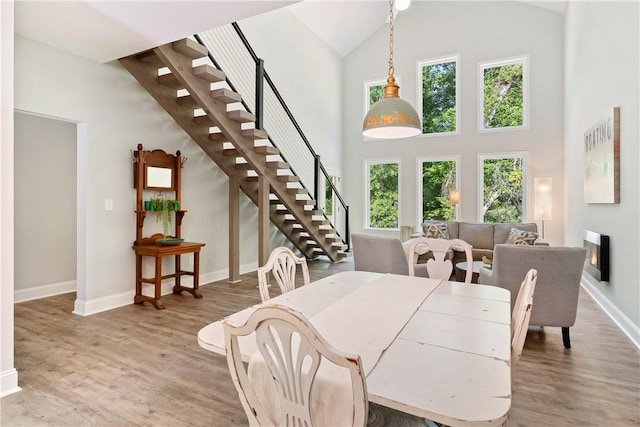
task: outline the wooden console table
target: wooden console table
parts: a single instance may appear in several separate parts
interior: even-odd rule
[[[201,248],[206,245],[204,243],[182,242],[180,244],[171,246],[164,246],[154,243],[138,245],[133,246],[136,256],[136,294],[134,299],[134,303],[139,304],[146,301],[151,303],[158,309],[163,309],[166,307],[160,301],[162,294],[161,295],[162,279],[175,278],[175,284],[173,288],[173,294],[179,294],[183,291],[189,292],[196,298],[203,297],[199,290],[199,256]],[[151,278],[142,278],[142,256],[155,257],[155,277]],[[162,276],[162,258],[166,256],[175,256],[175,273]],[[194,253],[194,261],[193,272],[181,270],[180,255]],[[154,297],[147,296],[142,294],[142,283],[147,283],[154,284],[155,288],[155,292]],[[189,275],[193,277],[193,288],[181,286],[181,278],[184,275]]]
[[[133,153],[134,171],[134,188],[136,188],[136,239],[133,245],[136,258],[136,293],[133,303],[140,304],[146,301],[151,303],[158,309],[166,308],[161,302],[163,279],[175,278],[173,294],[179,294],[183,291],[189,292],[196,298],[203,297],[199,290],[199,255],[204,243],[184,242],[181,236],[181,224],[186,211],[181,209],[181,170],[186,160],[177,151],[175,156],[160,150],[147,151],[143,149],[142,144],[138,144],[137,151]],[[143,228],[145,217],[152,211],[163,220],[163,234],[157,233],[150,237],[143,237]],[[153,278],[142,278],[142,260],[144,256],[155,257],[155,274]],[[175,269],[173,274],[162,275],[162,257],[175,256]],[[194,253],[194,262],[193,271],[181,270],[181,255]],[[142,283],[154,284],[155,290],[154,297],[142,295]],[[193,276],[193,287],[185,287],[180,284],[183,275]],[[171,215],[175,215],[173,235],[169,235],[169,227]],[[156,191],[157,197],[145,201],[145,192]],[[164,198],[165,191],[173,194],[173,198]],[[180,243],[168,245],[168,240],[180,241]],[[160,206],[153,207],[156,202],[161,202]],[[165,244],[161,245],[158,239],[163,239]]]

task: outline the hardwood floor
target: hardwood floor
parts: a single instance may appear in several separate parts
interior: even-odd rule
[[[160,311],[147,304],[128,306],[83,318],[72,314],[75,293],[15,304],[15,362],[22,391],[1,399],[1,426],[223,426],[246,425],[247,421],[229,376],[225,357],[206,352],[197,345],[196,336],[199,329],[224,316],[260,301],[256,273],[242,275],[243,282],[231,284],[222,281],[200,287],[205,298],[195,299],[188,294],[162,297],[167,309]],[[577,323],[571,330],[572,350],[563,349],[560,328],[531,329],[514,379],[512,411],[508,426],[640,426],[640,353],[585,291],[581,290]],[[309,262],[311,281],[339,271],[354,269],[350,261],[334,264],[322,261]]]

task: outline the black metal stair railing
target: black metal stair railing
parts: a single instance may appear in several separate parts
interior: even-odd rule
[[[314,209],[323,211],[325,218],[329,219],[337,234],[350,250],[349,225],[349,208],[333,183],[330,175],[320,161],[320,157],[315,151],[294,117],[272,80],[264,68],[264,61],[258,57],[238,25],[234,23],[198,34],[193,36],[197,41],[208,49],[210,59],[215,67],[223,71],[227,75],[226,83],[230,89],[242,95],[242,105],[245,110],[252,113],[256,116],[255,128],[268,132],[270,143],[279,149],[281,158],[289,164],[292,172],[300,178],[300,184],[308,191],[315,201]],[[336,216],[336,201],[342,207],[343,215]],[[246,101],[253,99],[255,108],[250,108]],[[321,191],[321,183],[324,183],[325,192]]]

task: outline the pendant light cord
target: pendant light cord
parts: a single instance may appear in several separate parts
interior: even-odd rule
[[[388,62],[389,68],[388,75],[391,76],[394,74],[393,55],[393,34],[394,30],[393,19],[393,6],[394,0],[389,0],[390,9],[389,14],[389,64]]]

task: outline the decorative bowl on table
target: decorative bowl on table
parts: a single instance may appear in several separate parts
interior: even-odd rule
[[[492,259],[485,256],[482,257],[482,262],[490,267],[492,266]]]
[[[180,244],[185,240],[181,238],[167,237],[169,238],[163,238],[157,239],[155,240],[156,244],[167,246],[171,246]]]

